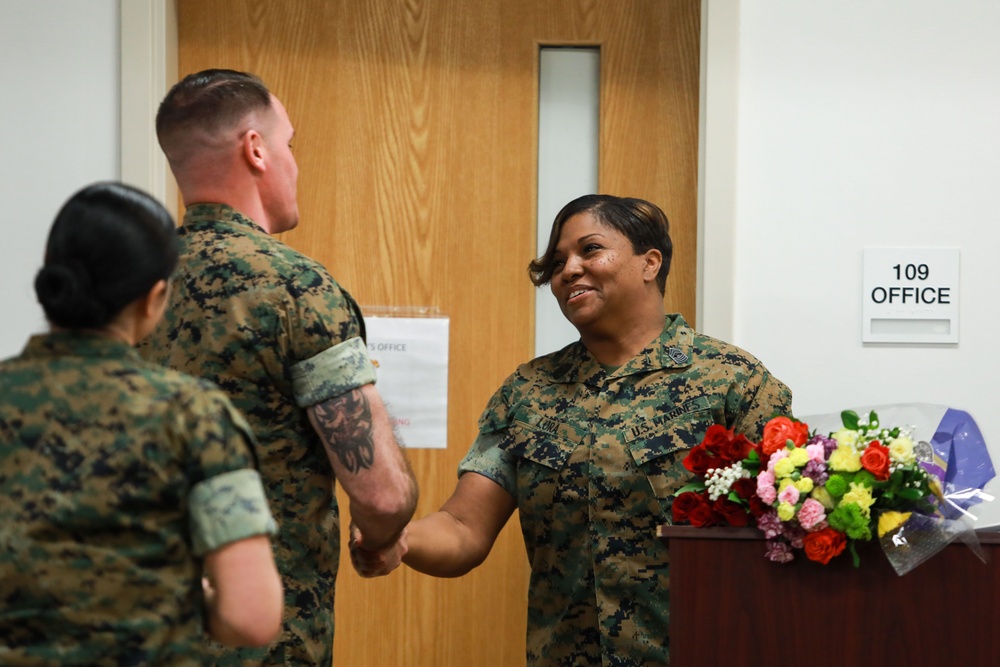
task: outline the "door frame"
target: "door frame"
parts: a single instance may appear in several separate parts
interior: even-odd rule
[[[698,181],[698,248],[696,297],[698,330],[727,341],[734,338],[734,283],[737,182],[737,144],[740,0],[701,0],[701,28]],[[177,0],[120,1],[121,93],[121,179],[156,196],[176,215],[177,189],[155,137],[154,117],[160,102],[177,77]]]

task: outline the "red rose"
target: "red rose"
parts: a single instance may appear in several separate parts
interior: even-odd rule
[[[795,421],[787,417],[782,416],[771,419],[764,427],[762,443],[762,451],[768,456],[781,449],[785,448],[788,440],[792,440],[797,447],[805,444],[808,438],[808,425],[804,423]]]
[[[748,500],[755,495],[757,486],[754,478],[745,477],[737,480],[731,485],[731,490],[744,500]]]
[[[706,431],[702,444],[707,450],[717,455],[721,455],[722,451],[731,441],[733,437],[733,430],[727,429],[723,426],[718,424],[712,424]]]
[[[718,453],[729,464],[745,459],[755,445],[742,434],[738,434],[723,445]]]
[[[678,495],[675,499],[672,506],[672,513],[674,524],[689,522],[689,512],[702,503],[701,494],[692,491],[688,491]]]
[[[718,459],[710,454],[703,444],[691,449],[683,460],[684,467],[692,473],[702,477],[706,475],[708,469],[718,467]]]
[[[765,503],[758,495],[754,494],[748,500],[750,513],[756,518],[760,517],[771,508]]]
[[[747,510],[739,504],[734,502],[721,495],[714,503],[712,509],[730,525],[740,527],[746,526],[749,521]]]
[[[809,559],[824,564],[828,564],[830,560],[843,552],[846,546],[846,538],[844,534],[829,527],[819,531],[807,533],[803,539],[803,548],[806,555]]]
[[[867,447],[861,455],[861,461],[862,467],[872,473],[876,480],[881,481],[886,481],[889,477],[889,449],[881,444],[879,441],[873,441]]]
[[[709,527],[717,525],[720,522],[721,518],[707,501],[707,497],[703,495],[700,503],[689,511],[688,516],[691,525],[698,527]]]

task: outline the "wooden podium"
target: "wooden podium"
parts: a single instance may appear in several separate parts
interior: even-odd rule
[[[765,558],[765,541],[757,529],[699,528],[688,526],[661,526],[658,534],[670,547],[670,646],[672,667],[807,665],[811,667],[845,667],[852,666],[907,667],[958,665],[973,667],[1000,665],[1000,648],[993,636],[1000,626],[1000,566],[996,562],[1000,541],[998,532],[980,532],[979,539],[988,563],[984,564],[964,543],[954,543],[903,576],[897,576],[876,541],[860,545],[861,568],[854,568],[847,550],[826,566],[810,561],[798,550],[795,561],[787,564],[772,563]]]

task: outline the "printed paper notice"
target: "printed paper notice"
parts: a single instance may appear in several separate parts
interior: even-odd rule
[[[369,353],[376,370],[377,381],[376,386],[387,407],[392,423],[403,445],[408,448],[447,448],[447,399],[449,332],[449,320],[444,317],[416,318],[371,316],[365,318]]]

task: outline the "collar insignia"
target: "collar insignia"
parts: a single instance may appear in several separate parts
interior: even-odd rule
[[[681,364],[685,364],[689,361],[689,357],[679,348],[675,347],[671,347],[666,350],[667,355],[674,363]]]

